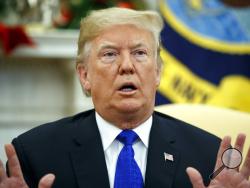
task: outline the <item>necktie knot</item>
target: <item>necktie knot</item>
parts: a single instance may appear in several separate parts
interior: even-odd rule
[[[130,130],[123,130],[117,137],[117,139],[125,145],[132,145],[138,138],[138,136],[134,131]]]

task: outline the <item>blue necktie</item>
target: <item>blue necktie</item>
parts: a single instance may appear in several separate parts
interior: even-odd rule
[[[118,157],[115,176],[114,188],[143,188],[143,180],[141,172],[134,158],[134,151],[132,147],[133,142],[137,140],[138,136],[134,131],[130,130],[124,130],[118,135],[116,139],[117,139],[124,144],[124,146],[121,151]]]

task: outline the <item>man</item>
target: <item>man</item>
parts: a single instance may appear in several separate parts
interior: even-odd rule
[[[87,94],[91,95],[95,109],[67,118],[40,126],[14,139],[12,145],[6,145],[6,151],[9,161],[9,179],[0,167],[0,188],[18,187],[31,187],[48,188],[52,186],[58,188],[91,188],[125,187],[129,188],[144,187],[171,188],[189,187],[204,188],[201,175],[206,183],[210,183],[208,177],[213,171],[215,163],[217,169],[221,164],[220,157],[223,151],[230,146],[230,138],[226,137],[222,142],[219,150],[220,140],[214,136],[176,119],[153,111],[155,98],[155,93],[160,80],[159,34],[162,27],[162,21],[157,13],[149,11],[136,11],[127,9],[111,8],[106,10],[94,11],[82,21],[78,45],[77,70],[82,87]],[[248,180],[250,172],[250,151],[248,157],[241,171],[233,170],[225,170],[222,175],[218,175],[211,183],[210,187],[225,187],[230,188],[239,186],[249,188],[250,184]],[[244,144],[245,135],[239,135],[235,147],[241,151]],[[188,166],[196,167],[200,173],[193,169]],[[216,162],[216,154],[219,148],[217,164]],[[189,174],[191,182],[187,179]]]

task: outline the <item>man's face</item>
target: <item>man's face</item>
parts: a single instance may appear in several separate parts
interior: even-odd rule
[[[87,59],[87,67],[82,66],[78,66],[78,71],[83,87],[91,93],[92,99],[96,110],[99,114],[108,119],[112,119],[109,116],[115,115],[117,113],[123,113],[125,116],[131,113],[140,113],[137,115],[145,115],[151,114],[154,106],[156,88],[159,84],[159,72],[157,68],[156,57],[156,46],[154,42],[153,36],[150,32],[131,25],[115,25],[117,26],[112,26],[105,30],[96,38],[92,42],[90,53]]]

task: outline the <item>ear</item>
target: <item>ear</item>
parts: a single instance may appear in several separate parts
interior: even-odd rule
[[[156,86],[159,87],[161,78],[161,69],[157,68],[156,73]]]
[[[78,76],[82,86],[84,89],[86,91],[90,93],[91,87],[91,85],[89,79],[87,66],[83,64],[79,63],[76,67]]]
[[[157,61],[156,65],[157,63],[156,70],[156,86],[159,87],[161,79],[161,76],[163,68],[163,61],[160,55],[160,49],[159,47],[157,54]]]

